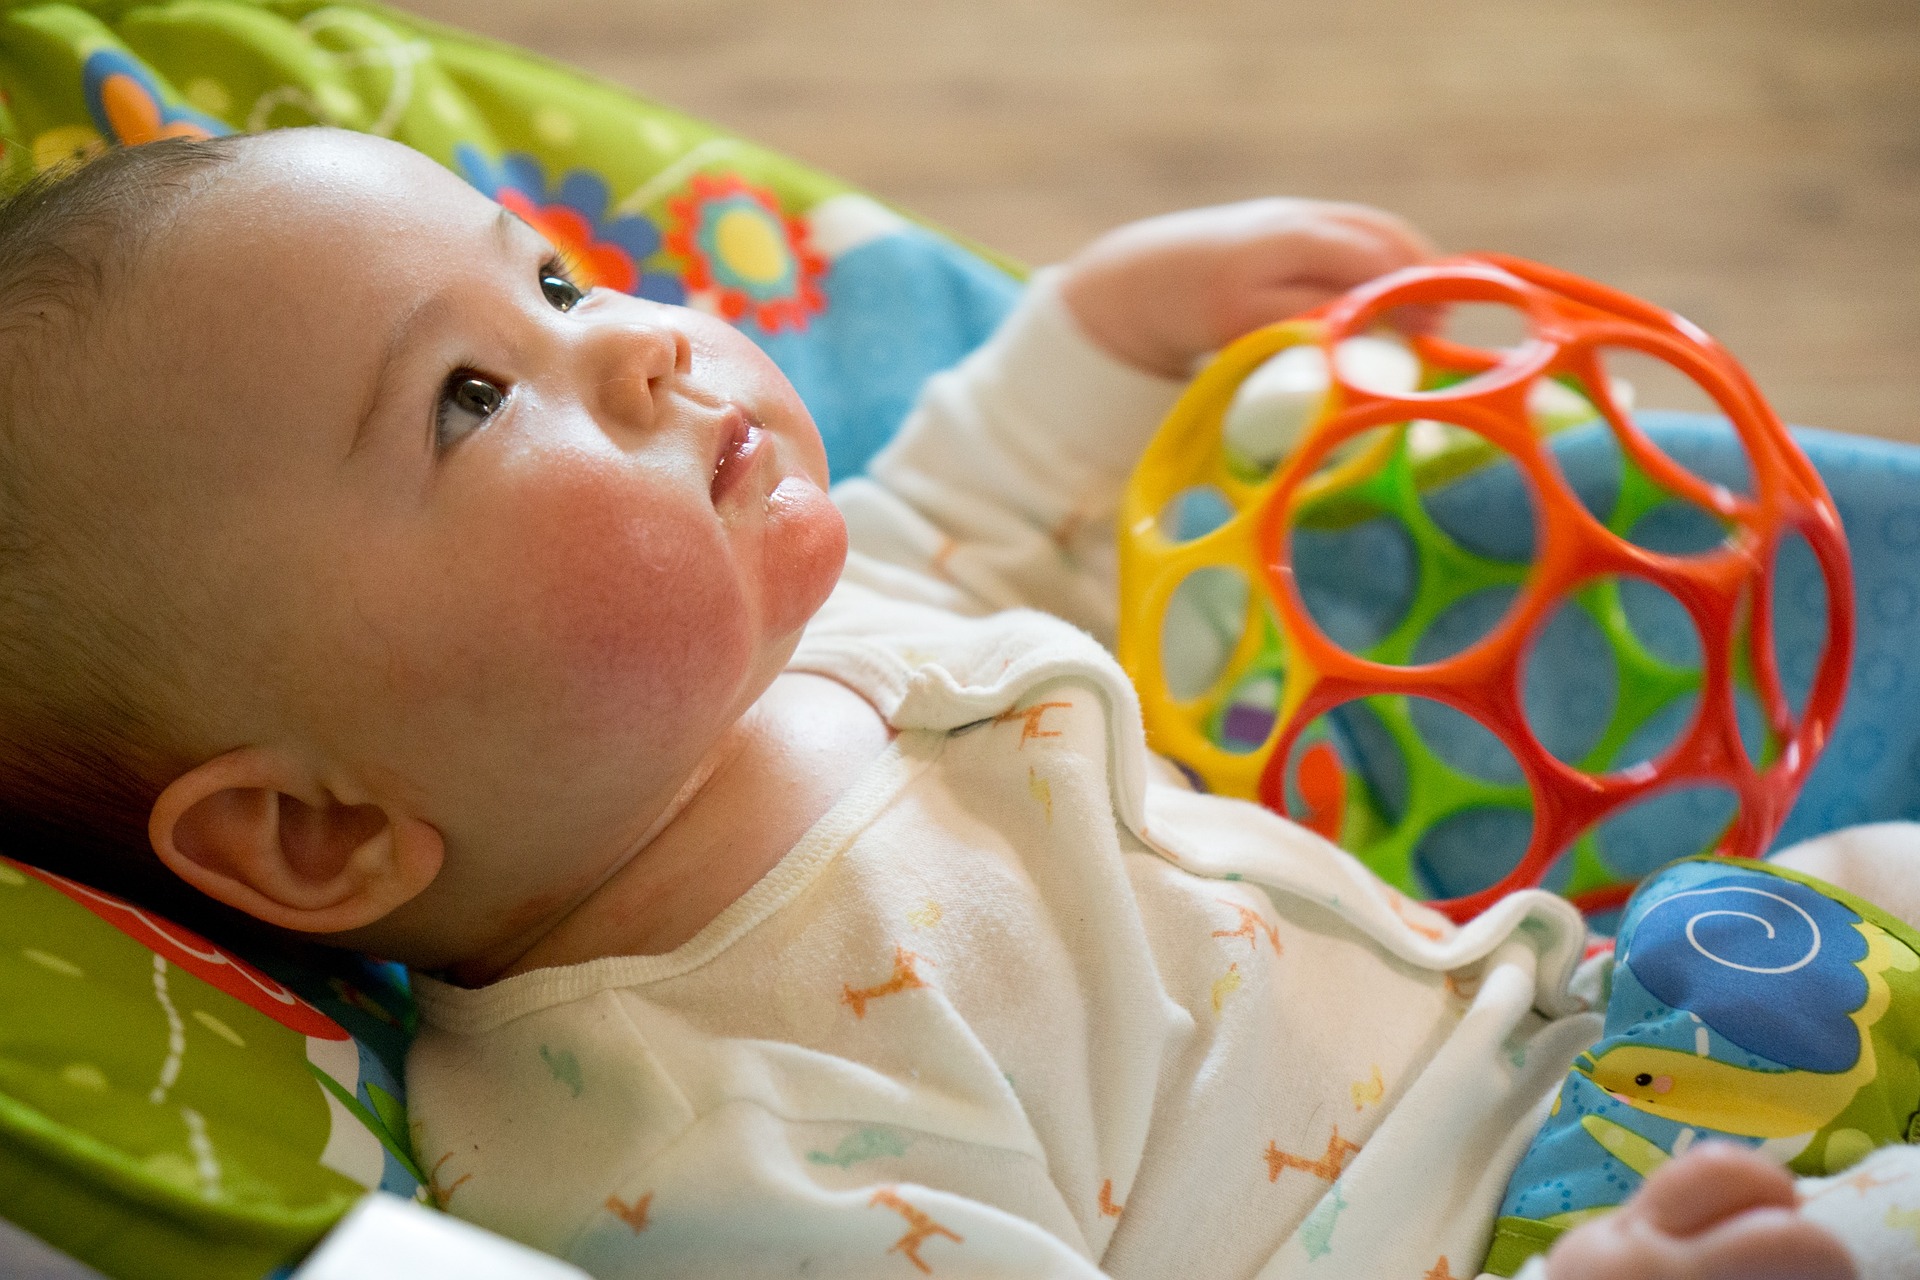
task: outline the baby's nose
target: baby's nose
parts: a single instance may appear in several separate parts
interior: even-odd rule
[[[597,402],[595,408],[604,420],[634,428],[649,427],[675,377],[687,374],[691,365],[691,345],[686,335],[669,322],[650,316],[630,315],[605,322],[592,339],[590,383]]]

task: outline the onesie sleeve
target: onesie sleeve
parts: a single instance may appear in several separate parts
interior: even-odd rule
[[[868,576],[881,583],[900,568],[935,579],[960,598],[951,603],[982,612],[1021,606],[1041,608],[1075,623],[1111,645],[1115,618],[1114,516],[1131,467],[1185,385],[1135,370],[1107,354],[1082,332],[1060,296],[1057,268],[1038,273],[1020,304],[987,343],[957,367],[930,380],[897,438],[873,460],[866,475],[843,482],[833,493],[850,525],[854,577],[862,573],[862,560],[880,562]]]

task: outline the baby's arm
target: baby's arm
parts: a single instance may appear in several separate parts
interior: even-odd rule
[[[1112,516],[1132,465],[1200,357],[1249,329],[1317,304],[1373,276],[1422,259],[1426,241],[1395,217],[1358,206],[1291,200],[1264,200],[1170,215],[1125,227],[1096,242],[1065,265],[1039,274],[1025,299],[992,340],[957,368],[930,381],[906,426],[863,476],[836,489],[857,552],[916,571],[949,592],[942,605],[978,611],[1030,604],[1054,612],[1110,641],[1114,608]]]

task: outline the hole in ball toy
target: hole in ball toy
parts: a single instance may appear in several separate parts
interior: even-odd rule
[[[1247,754],[1261,749],[1273,734],[1283,685],[1283,673],[1274,666],[1251,670],[1240,678],[1217,708],[1208,726],[1210,739],[1222,750],[1236,754]]]
[[[1519,587],[1509,584],[1498,584],[1470,591],[1451,602],[1435,616],[1413,646],[1409,660],[1416,665],[1440,662],[1465,651],[1491,635],[1506,618],[1519,594]]]
[[[1557,893],[1565,894],[1572,881],[1575,861],[1575,852],[1570,848],[1554,858],[1538,882],[1538,887]]]
[[[1804,714],[1816,673],[1828,647],[1829,601],[1825,576],[1807,539],[1798,530],[1789,530],[1782,538],[1774,556],[1771,641],[1783,689],[1795,717]]]
[[[1629,389],[1627,403],[1616,402],[1619,408],[1634,414],[1645,412],[1674,413],[1723,417],[1725,410],[1702,385],[1682,369],[1665,359],[1634,347],[1603,344],[1592,349],[1612,388],[1623,386]]]
[[[1539,435],[1550,436],[1591,424],[1601,425],[1601,410],[1587,394],[1584,384],[1571,375],[1542,375],[1529,389],[1526,402],[1530,420]],[[1619,403],[1630,403],[1631,390],[1624,382],[1614,386]]]
[[[1326,786],[1314,776],[1317,769],[1324,778],[1326,770],[1314,760],[1318,743],[1329,746],[1347,784],[1344,800],[1347,820],[1344,827],[1348,847],[1358,847],[1377,830],[1397,824],[1407,810],[1409,775],[1404,749],[1373,704],[1379,702],[1390,704],[1393,698],[1363,698],[1341,704],[1317,717],[1296,737],[1290,748],[1284,774],[1286,811],[1297,820],[1325,812]]]
[[[1635,577],[1601,579],[1615,585],[1621,615],[1633,640],[1637,642],[1643,654],[1670,668],[1678,668],[1697,675],[1702,665],[1702,642],[1692,616],[1675,596],[1650,581]],[[1615,634],[1616,643],[1623,637]]]
[[[1604,608],[1604,602],[1589,594],[1584,602],[1564,599],[1534,636],[1524,664],[1523,707],[1529,727],[1540,744],[1559,761],[1578,767],[1592,767],[1597,763],[1590,758],[1615,717],[1619,680],[1615,656],[1605,632],[1589,610]]]
[[[1219,488],[1211,485],[1198,485],[1181,491],[1166,503],[1159,515],[1158,526],[1162,536],[1170,542],[1177,543],[1195,540],[1225,525],[1237,513],[1234,505]]]
[[[1410,779],[1406,751],[1421,749],[1402,713],[1393,711],[1398,699],[1386,696],[1353,700],[1331,709],[1309,723],[1291,742],[1282,774],[1283,800],[1288,817],[1352,850],[1364,850],[1401,821],[1408,808]],[[1400,726],[1398,733],[1390,728],[1375,704],[1383,705]]]
[[[1750,688],[1738,685],[1734,691],[1735,716],[1740,742],[1749,762],[1757,768],[1765,768],[1778,754],[1778,744],[1768,726],[1763,708],[1757,694]]]
[[[1627,414],[1665,459],[1710,487],[1749,498],[1754,494],[1751,460],[1737,434],[1729,429],[1726,411],[1701,384],[1670,362],[1631,347],[1605,346],[1594,349],[1594,357],[1614,395],[1615,407]]]
[[[1626,536],[1631,543],[1644,549],[1670,555],[1695,555],[1715,550],[1726,542],[1727,525],[1706,510],[1678,498],[1670,498],[1661,502],[1636,520]]]
[[[1639,879],[1674,859],[1711,850],[1737,812],[1737,798],[1729,789],[1711,784],[1694,784],[1661,791],[1609,816],[1594,828],[1597,853],[1611,871],[1623,879]]]
[[[1447,304],[1442,318],[1440,335],[1450,342],[1479,350],[1491,356],[1501,357],[1525,344],[1531,338],[1531,327],[1525,313],[1517,307],[1501,302],[1470,301]]]
[[[1638,410],[1634,418],[1668,460],[1708,484],[1749,499],[1754,493],[1751,463],[1743,443],[1724,418],[1717,415],[1703,418],[1657,410]]]
[[[1517,785],[1522,783],[1524,775],[1512,751],[1500,737],[1475,718],[1446,704],[1425,698],[1407,697],[1407,713],[1418,735],[1418,740],[1433,756],[1456,772],[1477,782],[1494,785]]]
[[[1700,701],[1697,691],[1688,690],[1663,701],[1641,689],[1639,698],[1633,697],[1631,688],[1623,706],[1618,734],[1625,738],[1605,766],[1616,774],[1645,765],[1657,759],[1674,746],[1693,725]]]
[[[1367,431],[1346,442],[1303,486],[1293,506],[1287,536],[1295,584],[1309,617],[1329,640],[1352,652],[1366,654],[1399,627],[1414,601],[1419,565],[1411,533],[1401,513],[1416,501],[1404,451],[1404,431],[1390,428]]]
[[[1537,513],[1531,487],[1510,455],[1497,450],[1467,471],[1419,489],[1419,500],[1431,524],[1465,550],[1490,560],[1512,564],[1529,563],[1535,555]],[[1492,451],[1495,447],[1462,427],[1453,430]],[[1421,422],[1413,425],[1415,436],[1424,427],[1441,424]]]
[[[1533,826],[1531,811],[1520,808],[1486,806],[1466,809],[1447,816],[1425,832],[1418,841],[1413,856],[1413,869],[1424,893],[1429,897],[1454,898],[1476,893],[1498,883],[1520,862],[1531,839]]]
[[[1552,439],[1549,449],[1565,480],[1587,512],[1601,525],[1611,528],[1614,515],[1620,504],[1625,466],[1624,455],[1613,432],[1600,424],[1572,428]]]
[[[1205,566],[1185,576],[1172,594],[1162,621],[1161,664],[1169,695],[1183,701],[1200,696],[1220,682],[1247,626],[1250,587],[1244,572],[1230,566]]]
[[[1230,457],[1255,474],[1264,474],[1285,457],[1326,410],[1331,381],[1325,351],[1317,345],[1305,344],[1287,348],[1268,358],[1241,383],[1222,418],[1221,435]],[[1421,373],[1419,360],[1404,343],[1385,335],[1360,335],[1341,342],[1334,358],[1340,377],[1355,389],[1399,396],[1417,389]]]

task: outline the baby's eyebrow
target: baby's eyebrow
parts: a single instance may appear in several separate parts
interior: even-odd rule
[[[389,333],[377,362],[346,456],[350,459],[369,437],[372,420],[377,415],[382,399],[382,395],[402,354],[417,334],[451,307],[447,295],[441,292],[423,300],[411,308],[398,320]]]
[[[413,307],[394,325],[383,348],[347,452],[350,459],[368,437],[371,421],[378,411],[382,391],[402,353],[416,332],[448,306],[444,296],[436,295]],[[523,232],[545,242],[547,238],[512,209],[500,206],[492,222],[491,232],[503,249],[510,251]]]
[[[511,247],[516,237],[516,233],[523,231],[545,242],[546,237],[514,210],[503,205],[496,216],[494,223],[494,232],[503,247]]]

